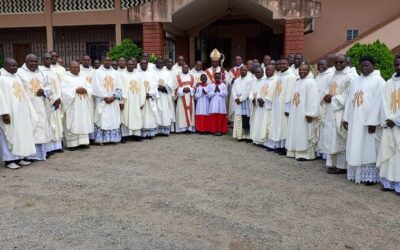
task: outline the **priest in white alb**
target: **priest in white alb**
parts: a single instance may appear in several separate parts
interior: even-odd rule
[[[177,133],[188,132],[195,132],[195,104],[194,102],[196,86],[194,76],[189,73],[189,66],[185,63],[182,68],[182,73],[176,76],[177,86],[175,90],[177,99],[176,110],[176,129],[175,127]]]
[[[383,132],[377,164],[380,170],[379,177],[385,191],[386,190],[393,190],[397,193],[400,193],[400,55],[397,55],[394,62],[395,69],[395,73],[390,80],[387,81],[383,91],[382,114],[381,113],[382,118]]]
[[[287,59],[280,59],[280,70],[281,72],[275,84],[271,90],[273,93],[273,99],[271,115],[271,124],[269,134],[269,139],[267,145],[267,149],[273,149],[277,153],[281,155],[285,155],[286,153],[285,145],[287,137],[287,126],[289,113],[289,109],[293,92],[294,87],[296,83],[296,77],[289,68],[289,64]]]
[[[299,161],[313,160],[316,156],[316,146],[318,141],[319,131],[319,112],[320,112],[318,96],[318,86],[312,75],[310,75],[310,65],[303,63],[299,67],[299,74],[300,78],[297,82],[293,92],[289,115],[287,140],[286,142],[287,156],[292,157]]]
[[[46,160],[47,154],[46,145],[51,139],[51,132],[49,122],[47,115],[47,112],[50,108],[50,104],[45,94],[49,90],[44,88],[45,80],[43,73],[38,69],[38,60],[37,56],[33,54],[27,55],[25,64],[20,68],[18,69],[17,74],[21,79],[27,93],[31,100],[33,106],[37,114],[38,118],[37,124],[34,128],[34,139],[36,146],[36,154],[29,157],[28,159],[33,161],[42,160]]]
[[[17,69],[17,62],[11,58],[6,58],[4,61],[5,64],[0,77],[0,147],[1,158],[5,163],[6,167],[13,169],[17,169],[21,166],[28,166],[30,162],[23,160],[27,157],[36,154],[35,140],[33,131],[37,124],[38,118],[35,110],[32,105],[30,97],[24,88],[23,84],[19,77],[16,75]]]
[[[55,71],[59,79],[60,82],[62,78],[66,73],[66,71],[64,67],[58,63],[59,56],[57,52],[56,51],[52,51],[50,52],[49,52],[52,58],[51,65],[50,67]]]
[[[127,62],[127,72],[123,75],[122,80],[122,99],[124,103],[124,107],[121,114],[121,130],[123,138],[132,137],[136,140],[141,140],[141,131],[143,127],[142,111],[141,111],[145,103],[146,97],[146,92],[144,87],[143,80],[135,70],[135,66],[133,60],[128,59]]]
[[[141,137],[148,139],[152,139],[157,133],[157,129],[160,122],[160,117],[157,105],[157,101],[159,97],[157,76],[154,69],[148,68],[148,60],[142,57],[140,61],[140,65],[139,69],[135,72],[142,78],[146,94],[146,99],[142,111],[143,127]]]
[[[322,122],[321,125],[319,145],[322,153],[326,154],[326,165],[328,168],[327,172],[330,174],[345,174],[347,170],[345,150],[346,146],[347,132],[343,126],[343,116],[352,80],[355,78],[351,72],[346,66],[345,55],[338,55],[335,60],[335,71],[333,76],[328,82],[323,93],[321,106],[321,118]]]
[[[95,70],[91,65],[91,60],[90,56],[86,55],[84,55],[81,60],[82,64],[81,63],[79,75],[83,77],[91,86],[93,81]],[[96,101],[94,96],[92,96],[92,103],[91,108],[92,108],[91,112],[92,116],[92,121],[94,118],[94,113],[95,109]],[[94,133],[90,133],[89,136],[89,140],[92,142],[94,142]]]
[[[93,128],[92,104],[93,106],[92,97],[92,85],[90,85],[86,79],[79,74],[80,70],[79,63],[73,60],[70,64],[70,71],[65,74],[61,83],[62,91],[62,97],[63,101],[62,108],[64,112],[64,139],[66,147],[71,150],[82,148],[88,148],[89,142],[89,134],[93,133],[94,127]]]
[[[372,57],[367,56],[360,58],[360,66],[362,75],[352,81],[346,106],[343,119],[344,121],[344,128],[348,130],[346,147],[347,173],[347,179],[359,183],[364,183],[367,185],[375,185],[379,180],[379,171],[376,167],[377,158],[381,133],[382,131],[380,126],[381,122],[380,111],[381,113],[382,93],[385,82],[381,76],[379,70],[374,70],[375,61]]]
[[[174,109],[174,104],[172,98],[172,94],[174,91],[174,87],[173,80],[170,73],[165,69],[164,64],[164,60],[158,57],[156,64],[155,74],[157,78],[158,88],[158,93],[159,97],[157,100],[157,108],[159,113],[160,121],[158,128],[158,134],[166,136],[170,134],[172,122],[176,121],[175,120],[175,114],[173,113]]]
[[[267,81],[264,77],[264,73],[263,69],[260,65],[255,71],[256,80],[253,82],[251,90],[249,95],[249,99],[252,104],[251,114],[250,133],[251,138],[254,144],[261,146],[263,146],[267,143],[269,131],[271,110],[272,106],[272,94],[271,88],[274,83],[273,81]],[[271,65],[268,65],[268,71],[269,77],[273,77],[274,71]]]
[[[233,133],[233,138],[237,138],[239,140],[247,140],[251,139],[250,136],[250,103],[249,96],[252,85],[251,79],[248,76],[248,70],[246,66],[242,66],[240,69],[240,77],[236,79],[231,91],[231,95],[234,101],[233,115],[234,115]]]
[[[120,126],[121,122],[119,101],[121,100],[122,96],[120,78],[117,72],[111,66],[111,58],[105,56],[104,63],[95,73],[92,87],[93,89],[93,94],[96,98],[96,107],[94,120],[95,126],[94,130],[95,136],[95,143],[101,145],[104,143],[117,143],[121,141],[121,137]]]
[[[50,68],[52,59],[50,53],[45,53],[42,58],[43,62],[43,66],[39,66],[39,70],[43,73],[46,89],[48,89],[48,93],[45,93],[50,105],[49,116],[49,122],[51,130],[51,140],[46,146],[47,154],[50,155],[55,152],[62,152],[63,125],[62,122],[63,118],[63,114],[61,110],[61,88],[59,79],[54,69]]]
[[[229,72],[226,76],[226,82],[228,89],[229,96],[228,99],[228,117],[229,121],[234,123],[234,116],[236,105],[237,105],[235,101],[236,97],[232,92],[234,87],[235,81],[241,77],[241,75],[240,71],[243,64],[242,58],[240,56],[236,56],[235,59],[235,65]]]

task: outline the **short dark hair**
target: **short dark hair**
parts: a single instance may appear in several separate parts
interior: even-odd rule
[[[372,56],[368,55],[365,55],[361,57],[359,61],[361,63],[365,61],[369,61],[372,65],[375,65],[375,60]]]

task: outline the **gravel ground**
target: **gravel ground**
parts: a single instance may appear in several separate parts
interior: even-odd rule
[[[167,138],[161,137],[139,143],[135,142],[113,146],[93,147],[85,151],[69,152],[52,156],[48,161],[39,163],[15,171],[0,168],[0,249],[7,249],[272,249],[400,249],[400,197],[393,193],[380,191],[379,186],[367,187],[346,181],[344,176],[327,175],[322,161],[299,162],[268,152],[251,144],[235,141],[228,136],[174,135]]]

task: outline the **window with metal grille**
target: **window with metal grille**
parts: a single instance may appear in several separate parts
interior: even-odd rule
[[[348,30],[347,31],[347,41],[350,41],[358,37],[359,33],[358,29],[350,29]]]

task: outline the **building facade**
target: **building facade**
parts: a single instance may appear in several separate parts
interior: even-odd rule
[[[400,38],[392,34],[398,33],[400,25],[400,0],[367,1],[363,0],[322,0],[316,1],[306,0],[86,0],[1,0],[0,5],[0,57],[15,57],[19,64],[23,63],[26,54],[32,52],[41,55],[46,51],[57,50],[67,64],[72,60],[88,53],[94,59],[102,59],[111,48],[126,38],[130,38],[146,51],[161,56],[174,58],[181,53],[192,66],[196,60],[208,61],[210,51],[216,46],[225,56],[224,62],[227,67],[231,66],[235,55],[240,55],[245,58],[261,58],[265,53],[277,58],[292,52],[304,53],[306,57],[312,61],[331,52],[343,52],[356,41],[368,42],[378,38],[387,44],[395,52],[399,50]],[[366,12],[375,14],[366,16]]]

